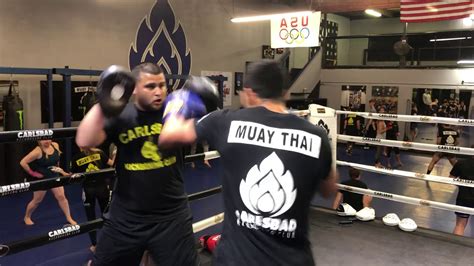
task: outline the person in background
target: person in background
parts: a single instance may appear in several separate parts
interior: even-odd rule
[[[377,133],[376,134],[376,129],[377,125],[376,124],[376,120],[372,119],[367,119],[364,128],[363,133],[364,131],[364,136],[370,138],[375,138]],[[376,113],[377,111],[376,107],[375,106],[375,98],[374,100],[373,98],[369,100],[369,113]],[[369,144],[365,144],[363,148],[367,150],[370,149],[370,145]]]
[[[63,171],[55,172],[55,167],[58,167],[61,153],[58,143],[48,140],[39,140],[37,146],[20,161],[21,166],[30,176],[29,181],[45,178],[56,178],[59,174],[64,175],[68,175]],[[65,216],[68,223],[75,226],[77,223],[72,217],[70,211],[69,204],[64,191],[64,187],[56,187],[51,189],[59,205]],[[33,225],[34,223],[31,217],[33,213],[42,201],[47,191],[33,191],[33,199],[27,204],[24,220],[25,225]]]
[[[440,124],[438,132],[437,143],[438,145],[451,146],[457,146],[458,144],[459,132],[455,128],[455,126],[446,124]],[[441,158],[446,157],[453,166],[456,162],[456,158],[453,153],[449,153],[435,152],[429,165],[427,170],[427,174],[431,173],[434,167]]]
[[[389,140],[398,140],[398,136],[400,135],[398,123],[395,121],[388,120],[387,122],[386,120],[386,139]],[[397,167],[401,167],[403,165],[400,158],[400,150],[398,147],[394,147],[388,146],[389,147],[385,147],[385,155],[387,159],[387,168],[391,168],[391,156],[392,150],[395,154],[396,161],[397,163]]]
[[[336,195],[332,205],[333,209],[337,209],[341,203],[347,203],[357,211],[361,210],[365,207],[369,207],[372,201],[372,197],[368,195],[364,195],[356,193],[340,190]],[[350,179],[344,181],[340,184],[366,189],[368,188],[367,184],[361,181],[361,174],[359,170],[354,168],[350,167],[348,172]]]
[[[414,122],[410,122],[410,129],[411,141],[414,142],[418,134],[418,123]],[[411,111],[411,115],[418,115],[418,109],[416,105],[416,103],[412,103]]]
[[[387,129],[386,124],[384,120],[377,120],[376,123],[377,127],[377,131],[376,138],[379,139],[386,139],[386,133]],[[384,147],[379,145],[377,147],[375,158],[375,166],[378,167],[383,167],[383,166],[380,161],[380,160]],[[381,107],[380,105],[378,113],[385,113],[385,109],[382,105]]]
[[[82,183],[83,189],[83,203],[88,221],[96,220],[96,200],[99,204],[101,215],[105,212],[110,200],[112,185],[111,180],[105,176],[94,178],[88,178]],[[113,161],[107,157],[105,153],[101,150],[96,148],[81,148],[80,152],[72,157],[70,170],[74,173],[80,173],[96,171],[110,167],[113,165]],[[95,252],[95,247],[97,243],[96,231],[91,231],[89,234],[92,246],[90,248],[91,252]]]
[[[359,136],[359,133],[361,129],[361,123],[356,114],[348,114],[346,117],[344,124],[344,132],[343,134],[351,136]],[[347,145],[346,152],[348,155],[352,155],[353,146],[354,142],[348,142]],[[349,107],[349,111],[353,111],[353,107]]]
[[[192,155],[196,154],[197,147],[198,143],[193,143],[190,148],[190,155]],[[209,146],[207,142],[205,141],[204,141],[201,143],[203,150],[204,153],[209,151]],[[212,167],[207,159],[202,162],[209,168],[211,168]],[[191,168],[195,168],[195,163],[193,162],[190,163],[191,167]]]
[[[474,155],[467,158],[459,161],[455,164],[450,172],[450,178],[457,178],[474,181]],[[459,186],[459,188],[456,200],[456,205],[467,207],[474,208],[474,188],[462,186]],[[464,232],[470,217],[470,215],[464,213],[456,212],[456,222],[453,233],[457,235],[464,235]],[[471,148],[474,148],[474,145],[471,145]]]

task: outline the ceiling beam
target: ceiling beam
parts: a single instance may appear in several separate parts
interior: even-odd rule
[[[311,0],[312,4],[313,10],[329,13],[341,12],[362,11],[368,8],[375,9],[379,9],[400,8],[400,0]]]

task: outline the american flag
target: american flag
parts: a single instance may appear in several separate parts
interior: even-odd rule
[[[445,20],[461,19],[469,16],[474,13],[474,0],[404,0],[400,0],[400,18],[401,22],[427,22]]]

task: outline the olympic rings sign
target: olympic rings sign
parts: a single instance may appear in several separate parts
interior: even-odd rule
[[[271,48],[278,48],[301,47],[312,47],[319,46],[319,29],[321,18],[321,12],[311,12],[302,14],[296,13],[286,14],[271,19]]]
[[[304,28],[298,29],[294,28],[290,30],[284,28],[280,30],[279,35],[280,39],[284,41],[289,44],[291,44],[295,42],[299,44],[303,43],[310,35],[310,30],[306,27],[302,27]]]

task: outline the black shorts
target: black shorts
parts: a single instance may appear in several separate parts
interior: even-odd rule
[[[439,158],[443,158],[444,157],[449,160],[449,159],[453,159],[455,158],[455,154],[451,153],[435,152],[435,156],[436,154]]]
[[[359,136],[359,130],[355,127],[347,127],[346,130],[346,135],[355,136]]]
[[[472,208],[474,208],[474,198],[463,198],[458,196],[456,200],[456,205],[461,206]],[[462,218],[469,218],[470,216],[470,214],[463,213],[457,212],[455,212],[456,215]]]
[[[83,203],[85,204],[89,204],[95,207],[95,204],[96,198],[98,202],[102,212],[104,212],[109,202],[110,196],[110,190],[108,186],[105,182],[98,182],[94,183],[84,183],[83,186]]]
[[[189,211],[188,211],[170,220],[160,222],[146,223],[138,223],[125,230],[115,224],[113,220],[106,220],[102,229],[102,234],[98,242],[92,265],[116,265],[118,266],[139,265],[140,261],[145,250],[148,250],[153,259],[157,265],[178,265],[189,266],[198,265],[198,259],[193,230],[192,229],[192,217]]]

